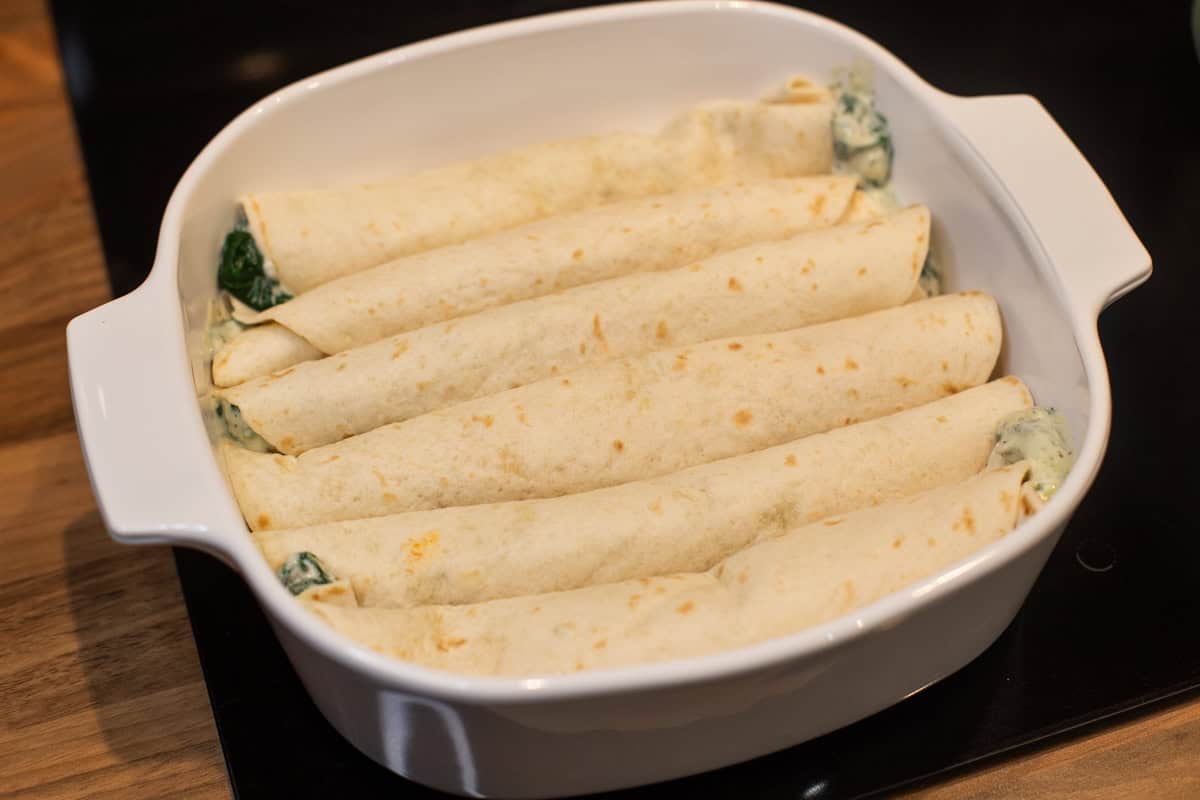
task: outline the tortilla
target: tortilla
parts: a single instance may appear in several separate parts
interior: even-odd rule
[[[272,568],[277,570],[293,553],[312,552],[338,577],[349,581],[361,605],[398,607],[470,603],[672,573],[704,571],[738,550],[813,521],[965,479],[985,468],[998,422],[1007,414],[1031,407],[1031,395],[1018,378],[1008,377],[910,410],[656,478],[563,497],[439,509],[255,534],[255,539]]]
[[[293,456],[254,453],[225,441],[221,449],[240,507],[253,530],[283,528],[447,506],[556,496],[657,476],[916,406],[985,382],[994,367],[1001,343],[1000,315],[993,298],[978,292],[945,296],[793,331],[725,339],[586,366],[572,373],[456,405]]]
[[[220,396],[240,409],[242,419],[278,451],[295,454],[448,406],[568,372],[588,363],[732,336],[788,330],[899,305],[912,295],[929,244],[929,210],[916,206],[890,218],[835,227],[774,242],[754,244],[676,270],[634,274],[496,308],[393,337],[219,392]]]
[[[538,219],[606,203],[738,180],[828,173],[832,166],[832,99],[826,89],[797,77],[776,97],[750,102],[719,101],[700,105],[678,116],[657,135],[619,133],[533,145],[474,160],[428,169],[387,182],[340,189],[251,193],[239,198],[253,237],[289,291],[300,294],[330,280],[415,252],[461,242]]]
[[[460,673],[497,676],[528,676],[624,666],[695,656],[736,648],[797,632],[865,606],[943,570],[1013,530],[1033,495],[1021,493],[1028,466],[1024,462],[891,503],[825,518],[733,554],[706,572],[681,573],[459,606],[425,606],[411,609],[355,608],[300,597],[312,611],[339,632],[375,650],[423,666]]]
[[[781,180],[718,187],[617,204],[547,219],[460,244],[409,256],[327,283],[287,302],[241,319],[253,326],[232,339],[213,360],[214,384],[228,387],[303,361],[369,344],[380,339],[496,306],[626,274],[675,268],[754,242],[779,239],[837,223],[852,205],[855,180],[841,175]],[[853,213],[869,216],[873,210],[867,199],[853,202]]]

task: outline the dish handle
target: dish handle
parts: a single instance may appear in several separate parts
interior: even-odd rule
[[[1106,306],[1146,281],[1151,273],[1151,257],[1115,203],[1106,186],[1059,125],[1036,98],[1024,94],[972,98],[944,95],[942,106],[972,146],[983,156],[1015,199],[1055,265],[1071,299],[1095,317]]]
[[[110,536],[123,543],[165,543],[193,546],[228,560],[218,532],[241,522],[212,498],[228,495],[223,476],[216,466],[200,414],[192,412],[197,401],[182,338],[170,335],[172,330],[182,330],[180,311],[172,292],[158,291],[152,278],[136,290],[73,319],[66,328],[70,382],[78,432],[93,489]]]

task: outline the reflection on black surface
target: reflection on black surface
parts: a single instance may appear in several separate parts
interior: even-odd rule
[[[772,798],[854,797],[976,759],[1200,683],[1200,640],[1193,633],[1200,602],[1192,588],[1200,551],[1196,519],[1185,511],[1198,475],[1183,439],[1195,430],[1196,413],[1184,398],[1196,383],[1188,344],[1197,339],[1182,300],[1200,295],[1191,229],[1199,217],[1200,154],[1196,105],[1200,84],[1187,3],[1136,4],[1115,15],[1050,3],[929,3],[916,12],[906,4],[824,0],[807,4],[874,37],[936,86],[959,94],[1032,93],[1044,103],[1100,173],[1156,260],[1152,281],[1106,312],[1099,326],[1113,381],[1114,423],[1108,460],[1015,623],[990,650],[956,675],[890,710],[809,744],[715,773],[621,794],[626,797],[720,795]],[[453,2],[429,4],[208,1],[202,4],[57,2],[52,4],[112,281],[119,294],[138,284],[151,264],[159,220],[170,191],[188,163],[215,132],[256,98],[293,80],[356,57],[452,30],[563,7],[553,2]],[[374,765],[338,737],[308,702],[246,589],[231,571],[202,555],[178,552],[180,572],[234,785],[240,797],[376,795],[433,796]]]

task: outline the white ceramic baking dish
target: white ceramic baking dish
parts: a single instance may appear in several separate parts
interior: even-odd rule
[[[761,3],[661,2],[576,11],[481,28],[393,50],[301,81],[257,103],[216,136],[182,177],[166,209],[151,277],[136,291],[73,320],[68,329],[71,378],[79,430],[98,503],[113,537],[125,543],[168,543],[199,548],[234,566],[251,587],[312,698],[334,727],[372,759],[420,783],[463,794],[532,797],[589,792],[662,780],[734,763],[802,742],[883,709],[962,667],[990,644],[1011,621],[1099,467],[1110,424],[1109,386],[1094,323],[1104,305],[1149,277],[1150,258],[1088,164],[1036,100],[1026,95],[961,99],[932,88],[882,48],[846,27],[808,13]],[[360,647],[312,619],[281,586],[255,548],[211,449],[196,398],[209,388],[200,345],[221,237],[233,220],[233,197],[246,190],[301,188],[370,179],[530,142],[611,130],[653,129],[678,109],[707,98],[759,96],[798,70],[825,80],[834,68],[858,63],[872,66],[879,104],[892,121],[897,151],[895,184],[903,200],[929,204],[952,287],[993,292],[1004,310],[1007,341],[1000,371],[1022,375],[1041,402],[1065,408],[1078,444],[1078,462],[1068,481],[1042,512],[1005,539],[920,584],[819,627],[738,651],[648,666],[525,680],[467,678],[406,665]]]

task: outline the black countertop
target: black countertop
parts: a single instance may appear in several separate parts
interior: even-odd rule
[[[1199,218],[1200,148],[1197,144],[1200,77],[1186,2],[1123,4],[1111,14],[1104,4],[1014,2],[1002,5],[953,2],[902,4],[826,0],[805,4],[874,38],[933,84],[959,94],[1031,93],[1042,101],[1097,169],[1156,261],[1152,280],[1104,313],[1099,326],[1113,381],[1114,429],[1106,463],[1016,621],[994,646],[958,674],[883,713],[813,742],[736,767],[621,795],[687,797],[699,792],[769,798],[860,796],[956,767],[1200,686],[1200,594],[1191,589],[1200,555],[1200,527],[1187,505],[1200,473],[1182,440],[1197,424],[1190,298],[1200,296],[1194,229]],[[252,3],[215,0],[194,4],[54,0],[52,5],[114,292],[124,293],[141,281],[151,265],[160,216],[178,176],[213,134],[255,99],[293,80],[363,55],[465,27],[568,7],[556,2],[448,2],[423,5],[346,0],[337,4],[280,0]],[[235,792],[239,797],[378,796],[421,797],[434,795],[373,765],[336,735],[307,699],[252,599],[233,572],[204,555],[178,551],[180,574]],[[303,738],[279,735],[304,729]]]

